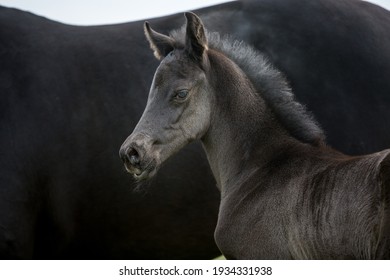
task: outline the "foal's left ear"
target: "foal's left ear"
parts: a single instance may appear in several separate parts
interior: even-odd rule
[[[188,54],[198,62],[203,63],[203,57],[208,48],[207,40],[204,27],[202,22],[200,18],[193,13],[188,12],[184,14],[187,20],[186,31],[186,45],[185,47]]]
[[[144,22],[144,32],[146,37],[150,44],[151,49],[155,52],[154,53],[155,57],[160,60],[161,59],[168,55],[174,48],[174,40],[170,37],[157,32],[153,30],[150,26],[148,22]]]

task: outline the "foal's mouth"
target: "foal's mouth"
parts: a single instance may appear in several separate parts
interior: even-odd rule
[[[125,163],[124,165],[127,172],[131,174],[137,181],[146,180],[152,178],[157,172],[157,165],[156,165],[154,160],[153,160],[143,167],[139,166],[135,166],[130,164]]]

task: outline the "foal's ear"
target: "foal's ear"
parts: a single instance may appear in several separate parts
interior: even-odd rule
[[[208,49],[207,40],[204,27],[202,21],[198,16],[193,13],[188,12],[184,14],[187,20],[186,31],[186,38],[185,47],[190,56],[194,58],[198,62],[203,62],[203,56]]]
[[[155,57],[160,60],[170,53],[174,48],[174,40],[170,37],[159,33],[153,30],[150,26],[148,22],[144,22],[144,32],[146,37],[150,44],[151,49],[155,52],[154,53]]]

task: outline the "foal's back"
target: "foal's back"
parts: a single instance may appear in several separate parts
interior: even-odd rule
[[[239,176],[240,183],[234,182],[237,186],[232,192],[223,194],[219,221],[216,233],[217,244],[226,252],[227,257],[245,259],[359,259],[390,258],[389,238],[390,234],[388,206],[390,194],[390,150],[359,157],[349,157],[325,147],[319,148],[304,144],[295,144],[286,147],[273,157],[268,160],[266,165],[258,165],[253,161],[254,168],[247,168],[248,172]],[[235,242],[240,235],[240,244]]]

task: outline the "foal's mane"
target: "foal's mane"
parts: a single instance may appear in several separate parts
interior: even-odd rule
[[[261,96],[272,110],[280,122],[290,133],[294,137],[303,142],[315,145],[319,145],[325,142],[325,136],[323,131],[313,117],[307,110],[305,106],[296,101],[291,89],[287,81],[281,72],[274,68],[264,55],[242,41],[235,40],[230,36],[221,36],[216,32],[206,32],[209,48],[221,52],[239,66],[248,77],[256,90]],[[171,32],[170,36],[173,38],[178,46],[184,45],[185,35],[185,27]]]

